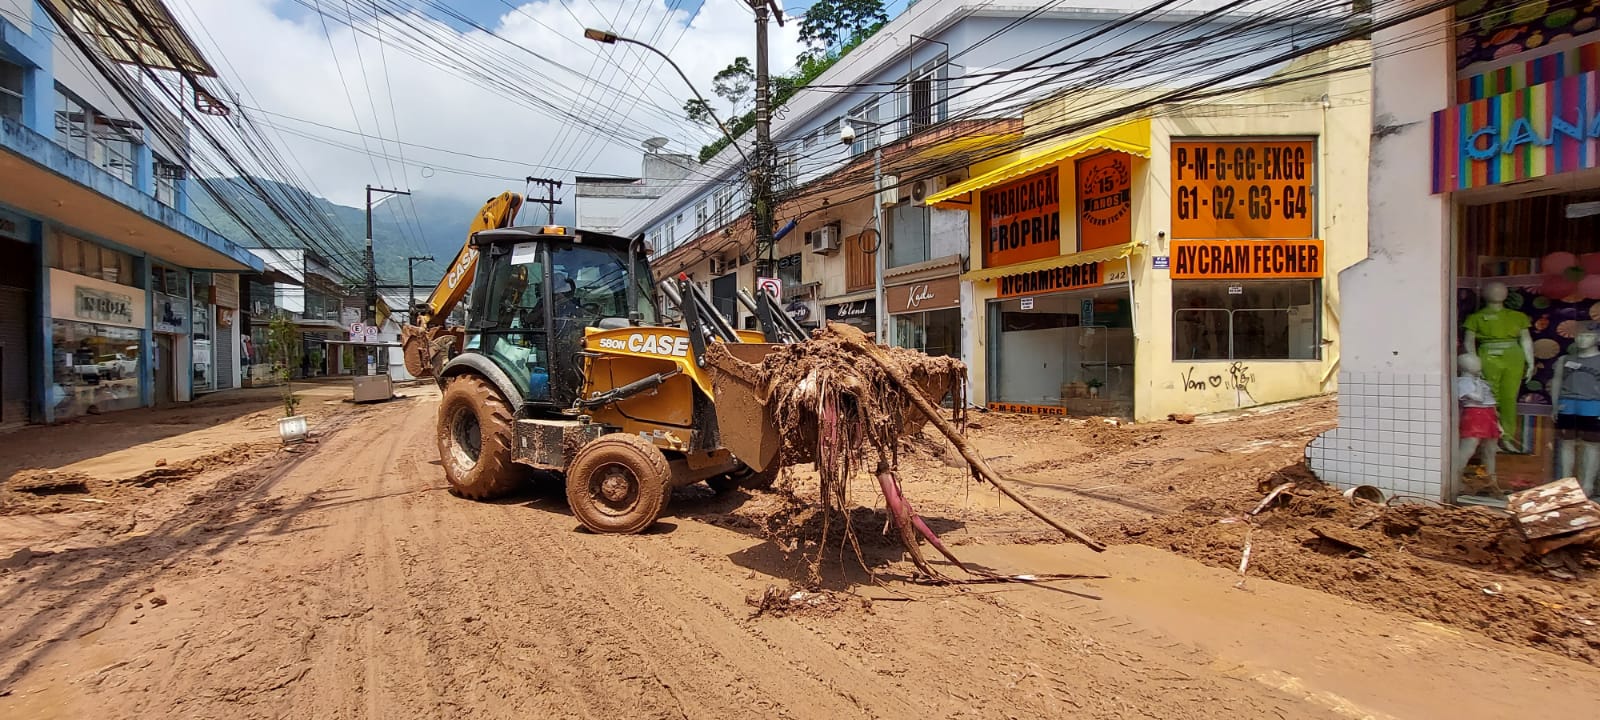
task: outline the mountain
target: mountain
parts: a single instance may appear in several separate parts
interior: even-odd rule
[[[375,266],[379,284],[404,285],[407,281],[407,257],[432,255],[435,261],[415,263],[415,281],[419,290],[435,285],[464,242],[467,229],[482,203],[451,196],[420,194],[386,200],[373,210]],[[302,247],[307,243],[277,220],[262,195],[243,178],[197,179],[190,192],[190,214],[233,242],[250,248],[264,245],[213,198],[213,192],[224,199],[270,247]],[[336,269],[357,275],[349,280],[360,283],[365,233],[365,209],[339,205],[291,185],[255,177],[252,182],[315,234],[316,245],[341,256],[332,260]],[[302,219],[311,213],[328,218],[334,237],[324,225]]]

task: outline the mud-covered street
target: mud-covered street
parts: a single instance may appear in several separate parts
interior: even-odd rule
[[[1264,513],[1254,531],[1217,522],[1259,503],[1258,483],[1292,480],[1306,438],[1331,424],[1331,400],[1186,425],[1116,426],[1108,423],[976,415],[972,435],[989,458],[1041,503],[1114,545],[1101,555],[1069,542],[967,478],[940,440],[907,448],[906,491],[964,561],[1000,572],[1097,576],[1032,584],[933,586],[912,583],[899,546],[878,534],[884,519],[867,482],[855,485],[866,572],[853,551],[823,550],[823,586],[794,597],[818,548],[808,526],[776,532],[808,496],[806,473],[789,478],[794,491],[713,493],[700,485],[677,492],[663,521],[643,536],[600,536],[581,531],[554,483],[543,482],[506,501],[475,503],[447,493],[433,439],[437,392],[408,387],[406,398],[371,407],[316,403],[316,443],[282,450],[270,439],[229,436],[224,417],[202,421],[215,453],[158,482],[121,483],[123,490],[52,494],[22,504],[8,487],[0,588],[0,716],[11,718],[621,718],[1041,718],[1493,718],[1578,715],[1600,703],[1593,568],[1555,572],[1468,563],[1399,531],[1356,557],[1303,542],[1301,516],[1353,526],[1363,508],[1316,510],[1326,498],[1313,488]],[[1252,566],[1242,581],[1236,569],[1247,531],[1255,548]]]

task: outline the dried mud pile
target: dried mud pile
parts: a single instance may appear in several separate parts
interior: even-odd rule
[[[1347,498],[1332,488],[1299,477],[1294,488],[1248,523],[1237,521],[1249,507],[1229,512],[1210,503],[1199,503],[1185,511],[1123,526],[1124,541],[1167,549],[1218,567],[1238,568],[1247,539],[1252,548],[1246,578],[1265,578],[1321,591],[1439,623],[1476,630],[1494,639],[1555,652],[1590,663],[1600,663],[1600,558],[1594,548],[1570,548],[1537,558],[1507,516],[1485,508],[1405,504],[1378,504]]]

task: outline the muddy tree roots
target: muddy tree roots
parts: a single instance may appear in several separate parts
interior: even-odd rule
[[[929,563],[921,548],[922,540],[967,574],[990,581],[997,576],[968,566],[959,561],[917,513],[903,491],[896,469],[901,438],[914,434],[931,422],[956,446],[979,480],[992,483],[1051,525],[1097,550],[1103,546],[1047,516],[1012,491],[966,443],[960,431],[965,419],[965,367],[959,360],[875,345],[856,328],[831,323],[806,342],[777,347],[755,370],[765,383],[767,403],[784,439],[780,459],[782,465],[813,462],[820,478],[820,498],[825,507],[823,533],[827,537],[831,517],[843,518],[845,539],[861,557],[847,507],[849,482],[859,471],[870,469],[885,499],[890,526],[919,572],[930,582],[954,582]],[[952,401],[954,420],[944,418],[938,405],[948,396]],[[820,554],[811,563],[812,583],[820,583]]]

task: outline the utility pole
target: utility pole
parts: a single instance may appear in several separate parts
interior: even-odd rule
[[[412,315],[415,311],[414,309],[417,304],[414,287],[414,265],[418,262],[433,262],[435,258],[430,255],[428,256],[413,256],[408,258],[408,281],[407,285],[408,293],[408,314],[407,319],[408,323],[413,320]]]
[[[555,225],[555,206],[563,203],[555,198],[555,191],[563,185],[562,181],[554,179],[527,177],[526,181],[529,185],[540,184],[547,188],[547,198],[540,199],[531,197],[531,192],[525,202],[543,204],[547,206],[548,216],[547,225]]]
[[[776,18],[781,27],[783,15],[781,9],[776,8],[774,0],[748,0],[755,14],[756,34],[755,87],[755,131],[756,135],[753,166],[750,170],[751,206],[755,237],[755,248],[758,258],[764,251],[769,267],[776,271],[775,261],[773,176],[775,165],[775,153],[771,138],[771,107],[768,41],[767,26],[769,11],[776,10]]]
[[[410,192],[366,185],[366,226],[365,255],[367,319],[371,325],[377,326],[377,307],[378,299],[375,267],[372,213],[374,192],[385,193],[389,195],[410,195]],[[373,358],[369,355],[368,372],[375,372]]]

